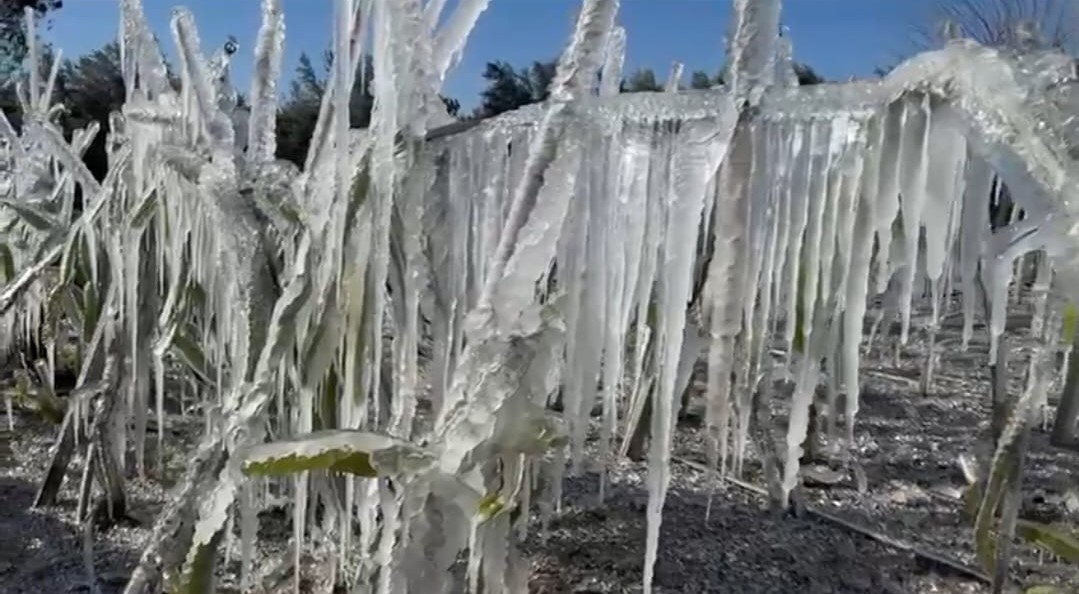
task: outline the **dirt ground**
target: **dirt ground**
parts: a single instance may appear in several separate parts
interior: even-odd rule
[[[865,473],[867,491],[860,493],[854,477],[846,476],[838,484],[806,488],[808,505],[931,554],[940,554],[975,569],[979,567],[972,548],[972,525],[963,520],[960,496],[965,481],[957,459],[977,452],[979,437],[988,434],[989,406],[988,342],[980,323],[966,352],[961,347],[961,318],[957,301],[943,319],[935,344],[940,357],[930,395],[922,395],[918,381],[928,342],[926,333],[913,329],[925,327],[927,311],[915,312],[911,334],[896,363],[897,336],[886,333],[863,351],[861,408],[856,429],[856,456]],[[813,517],[778,519],[762,508],[762,498],[727,484],[711,484],[699,470],[676,464],[663,519],[655,583],[661,593],[778,593],[954,594],[990,592],[986,584],[932,561]],[[596,505],[597,481],[594,475],[575,479],[566,487],[567,505],[546,538],[537,535],[526,546],[534,561],[534,594],[638,592],[644,554],[646,489],[644,465],[625,462],[613,474],[617,482],[605,508]],[[1079,454],[1050,447],[1047,433],[1039,427],[1033,432],[1025,475],[1022,517],[1079,526]],[[1059,563],[1029,546],[1019,545],[1011,569],[1015,589],[1052,584],[1063,594],[1079,593],[1079,566]],[[1030,345],[1022,337],[1031,317],[1025,306],[1014,306],[1008,320],[1010,392],[1020,392]],[[683,427],[675,436],[675,458],[704,463],[706,447],[702,431]],[[772,405],[778,423],[785,424],[787,401],[779,398]],[[748,479],[759,480],[759,467],[752,458],[746,463]],[[709,492],[714,492],[709,523],[704,521]]]
[[[964,482],[956,459],[973,451],[988,422],[988,379],[985,341],[976,339],[967,352],[958,349],[959,321],[949,316],[937,340],[942,356],[931,396],[922,395],[916,384],[925,347],[924,335],[915,332],[895,366],[893,337],[883,337],[863,359],[863,400],[857,430],[857,457],[865,471],[867,491],[860,492],[851,476],[831,486],[807,489],[807,503],[816,508],[975,567],[970,526],[962,521],[958,493]],[[676,463],[664,516],[655,582],[658,593],[788,593],[959,594],[989,592],[986,585],[910,553],[813,517],[778,518],[764,509],[760,497],[724,483],[713,484],[695,467]],[[644,554],[646,493],[644,465],[625,461],[614,469],[605,505],[597,505],[598,479],[593,472],[567,481],[563,509],[544,532],[538,524],[522,547],[534,566],[530,589],[533,594],[569,594],[639,592]],[[92,592],[83,571],[83,535],[73,521],[80,460],[73,461],[57,508],[45,511],[28,509],[46,466],[54,428],[31,417],[16,414],[14,431],[0,432],[0,594]],[[130,478],[131,514],[145,521],[142,526],[118,526],[94,538],[94,561],[100,594],[118,593],[149,538],[149,527],[168,492],[151,466],[147,479]],[[1026,475],[1024,515],[1044,520],[1079,522],[1079,455],[1050,448],[1045,432],[1035,431]],[[1079,567],[1058,563],[1026,546],[1020,546],[1011,573],[1017,585],[1056,584],[1062,593],[1079,592]],[[198,423],[175,422],[166,437],[165,476],[176,476],[198,435]],[[701,431],[688,426],[677,434],[674,455],[683,460],[704,462]],[[288,558],[284,542],[265,542],[261,556],[267,562]],[[1019,390],[1025,347],[1017,340],[1011,374]],[[747,461],[748,480],[755,480],[756,464]],[[223,592],[234,591],[235,580],[225,577]],[[784,404],[776,401],[776,416],[785,416]],[[1021,328],[1023,311],[1016,311],[1015,328]],[[712,497],[709,521],[704,520],[710,492]],[[148,448],[148,461],[157,455]]]

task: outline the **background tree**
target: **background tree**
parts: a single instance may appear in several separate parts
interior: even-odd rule
[[[288,94],[280,106],[277,118],[277,156],[301,166],[306,158],[310,139],[316,125],[322,99],[327,89],[327,84],[334,57],[332,51],[325,51],[323,55],[321,68],[315,66],[310,57],[305,53],[301,54]],[[352,128],[365,128],[369,126],[374,103],[372,82],[374,71],[371,55],[366,55],[357,75],[350,99],[350,118]],[[460,108],[460,103],[453,99],[441,97],[449,115],[456,116]]]
[[[70,138],[73,131],[96,121],[101,129],[84,155],[84,162],[97,179],[103,179],[107,169],[105,145],[110,113],[120,109],[125,97],[125,88],[122,77],[119,47],[115,41],[74,60],[66,60],[61,64],[53,91],[53,103],[65,106],[60,122],[65,135]],[[9,78],[0,88],[0,108],[16,129],[21,129],[22,119],[22,110],[15,92],[15,78]],[[55,56],[50,46],[42,45],[41,52],[42,81],[46,78]],[[21,65],[8,75],[21,72]]]
[[[520,70],[503,61],[487,62],[483,77],[488,83],[481,93],[481,103],[470,116],[474,118],[487,118],[547,99],[549,86],[554,74],[556,61],[535,61],[529,68]],[[652,68],[638,68],[620,83],[620,92],[658,92],[664,90],[664,86]],[[700,70],[692,73],[688,88],[699,90],[709,89],[724,82],[722,71],[710,76],[706,71]],[[804,64],[795,64],[795,70],[800,83],[804,85],[821,83],[826,81],[809,66]]]
[[[69,134],[74,130],[86,126],[95,121],[99,123],[100,130],[85,154],[84,161],[94,176],[101,180],[107,172],[106,140],[110,113],[120,110],[124,102],[125,92],[119,46],[115,41],[74,60],[67,60],[62,64],[57,98],[66,106],[67,112],[63,121],[65,134]]]
[[[0,78],[7,78],[13,73],[20,69],[27,50],[24,14],[27,7],[33,8],[39,17],[43,17],[49,13],[62,8],[62,0],[1,0],[0,5]]]
[[[719,85],[724,83],[724,79],[722,73],[718,73],[711,77],[707,72],[699,70],[691,73],[690,86],[691,89],[700,90],[710,89],[714,86]]]
[[[825,78],[817,73],[811,66],[801,63],[795,62],[793,67],[800,86],[803,86],[819,84],[826,82]]]
[[[654,71],[650,68],[645,68],[634,71],[624,82],[621,88],[622,92],[652,92],[663,91],[664,85],[659,82]]]
[[[480,118],[491,117],[532,103],[541,102],[547,98],[550,84],[555,72],[556,60],[534,62],[529,68],[519,71],[507,62],[499,61],[487,63],[483,76],[488,85],[481,93],[481,103],[473,115]]]
[[[290,89],[289,93],[280,106],[277,118],[277,156],[302,166],[306,156],[309,141],[316,124],[322,98],[325,92],[329,69],[332,62],[332,55],[328,53],[324,55],[322,71],[316,68],[308,55],[304,53],[300,57]],[[350,101],[350,113],[353,122],[369,122],[370,108],[374,101],[369,91],[369,75],[366,81],[357,83]]]
[[[459,101],[455,99],[443,96],[441,98],[445,106],[448,113],[455,118],[459,116],[460,108],[461,106]]]
[[[936,46],[945,37],[955,34],[972,39],[984,45],[998,47],[1014,47],[1032,45],[1043,48],[1074,49],[1077,39],[1076,6],[1074,0],[942,0],[933,3],[933,8],[926,23],[915,30],[917,42],[924,46]]]

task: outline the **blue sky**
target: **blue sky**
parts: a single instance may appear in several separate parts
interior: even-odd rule
[[[783,20],[793,39],[796,59],[809,64],[830,80],[871,75],[875,67],[893,63],[911,51],[910,27],[923,21],[928,0],[785,0]],[[445,94],[458,98],[466,109],[476,104],[486,61],[505,60],[517,66],[527,66],[531,61],[557,57],[568,38],[578,0],[492,0],[472,34],[462,59],[446,83]],[[723,40],[729,18],[731,0],[622,0],[618,22],[627,29],[627,72],[646,66],[655,69],[659,78],[664,78],[673,60],[684,62],[687,74],[697,68],[714,72],[723,64]],[[255,37],[259,26],[259,0],[144,0],[148,20],[171,57],[172,45],[168,25],[171,7],[182,3],[193,11],[205,47],[216,47],[232,34],[242,45],[234,64],[234,81],[244,91],[248,84]],[[56,13],[44,38],[63,50],[65,57],[77,56],[115,39],[118,22],[118,0],[65,0],[63,9]],[[287,76],[295,69],[301,51],[317,57],[330,45],[333,0],[284,0],[287,33],[284,68]],[[457,0],[448,0],[447,11],[455,7]]]

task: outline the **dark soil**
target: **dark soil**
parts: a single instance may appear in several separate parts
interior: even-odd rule
[[[661,593],[771,593],[802,592],[806,594],[928,592],[927,587],[948,584],[941,592],[977,592],[962,579],[933,574],[911,556],[813,519],[781,518],[761,508],[759,499],[725,487],[715,492],[709,522],[704,521],[708,495],[704,489],[676,488],[669,494],[664,512],[654,591]],[[531,592],[538,594],[639,592],[644,554],[646,493],[643,489],[619,485],[613,489],[607,507],[572,506],[552,523],[549,536],[535,538],[526,548],[534,559]],[[571,499],[594,500],[597,486],[594,477],[573,480],[567,487]]]
[[[899,331],[878,338],[872,350],[863,349],[862,397],[856,432],[856,458],[865,472],[867,492],[860,493],[851,474],[835,485],[805,489],[808,505],[929,553],[941,554],[973,569],[981,569],[973,553],[971,522],[964,518],[961,496],[966,484],[958,463],[959,457],[986,451],[980,439],[988,434],[989,410],[988,345],[980,324],[966,352],[960,348],[961,317],[945,317],[936,339],[939,361],[930,394],[922,395],[918,382],[927,349],[927,335],[913,329],[925,326],[925,312],[916,312],[909,343],[901,348],[898,367],[894,357]],[[658,592],[761,593],[989,593],[989,585],[912,553],[885,546],[858,533],[814,518],[778,518],[763,509],[762,498],[726,484],[711,485],[698,470],[676,465],[664,513],[655,583]],[[526,546],[533,559],[533,594],[639,592],[645,540],[645,465],[625,462],[611,474],[615,482],[605,507],[596,506],[598,483],[592,476],[573,478],[566,488],[567,504],[547,536],[535,535]],[[1024,504],[1021,517],[1079,529],[1079,454],[1051,447],[1047,432],[1038,427],[1033,432],[1024,481]],[[1079,593],[1079,566],[1054,561],[1050,555],[1018,541],[1011,574],[1014,588],[1053,584],[1061,594]],[[1020,392],[1031,345],[1021,338],[1031,318],[1025,307],[1016,306],[1008,322],[1010,393]],[[705,439],[698,429],[684,426],[675,436],[675,458],[704,463]],[[785,397],[772,403],[777,424],[785,426],[788,402]],[[759,480],[759,466],[750,450],[746,464],[747,480]],[[705,506],[714,489],[709,522],[705,523]],[[842,470],[840,462],[824,460],[822,465]]]

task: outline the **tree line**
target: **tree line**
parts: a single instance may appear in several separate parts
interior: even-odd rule
[[[54,104],[64,105],[60,120],[66,135],[93,122],[98,122],[102,131],[108,131],[109,114],[120,109],[125,99],[119,44],[111,42],[78,58],[64,60],[59,70],[53,93]],[[277,156],[302,166],[326,88],[333,57],[327,50],[317,61],[306,53],[301,55],[289,88],[281,97],[277,119]],[[442,98],[448,113],[458,119],[486,118],[547,99],[557,60],[551,59],[519,69],[504,61],[489,61],[483,73],[485,83],[478,106],[468,113],[462,113],[459,100],[447,97]],[[24,10],[31,6],[39,17],[46,17],[62,7],[62,0],[4,0],[0,5],[0,81],[0,107],[17,128],[21,125],[18,96],[15,81],[22,70],[27,50],[24,25]],[[369,57],[362,66],[350,102],[353,127],[365,128],[369,123],[374,103],[371,85],[373,66]],[[620,84],[621,92],[651,92],[664,90],[653,69],[643,68],[630,73]],[[84,154],[84,160],[92,173],[101,180],[107,169],[106,134],[100,133]],[[699,71],[691,74],[687,89],[707,89],[723,82],[722,74]],[[799,64],[796,69],[801,84],[814,84],[824,81],[811,67]],[[47,69],[52,63],[52,48],[42,46],[42,66]]]

